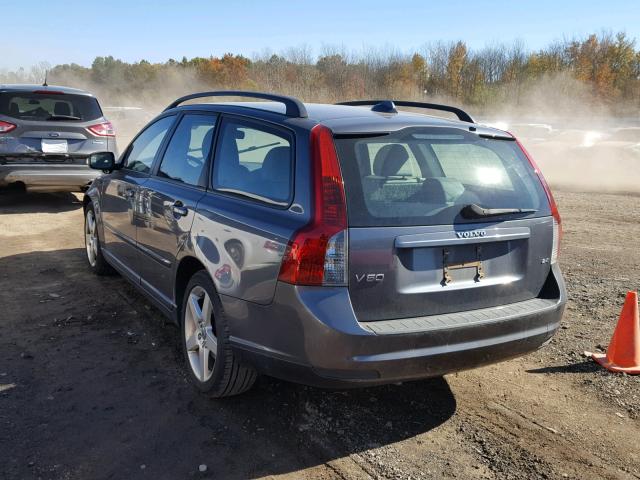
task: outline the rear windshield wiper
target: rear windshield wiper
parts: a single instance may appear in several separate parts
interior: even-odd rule
[[[274,142],[268,144],[257,146],[251,146],[247,148],[239,150],[238,151],[239,155],[240,154],[256,150],[273,146],[278,145],[281,143],[279,142]]]
[[[66,115],[51,115],[46,119],[47,121],[64,120],[81,120],[81,118],[76,116]]]
[[[537,212],[537,209],[508,208],[493,208],[495,209],[481,207],[476,204],[471,204],[464,206],[460,212],[463,217],[469,219],[474,219],[497,216],[509,214],[528,214]]]

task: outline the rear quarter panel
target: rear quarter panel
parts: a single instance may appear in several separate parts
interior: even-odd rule
[[[287,210],[276,209],[246,200],[238,199],[215,194],[208,194],[199,202],[190,234],[190,248],[184,250],[183,255],[191,250],[209,272],[219,294],[232,296],[245,300],[263,304],[270,303],[274,294],[282,258],[290,236],[299,226],[296,218],[291,218],[293,214]],[[230,244],[243,253],[240,261],[232,255]]]

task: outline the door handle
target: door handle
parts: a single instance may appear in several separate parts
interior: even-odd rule
[[[188,208],[184,206],[182,202],[181,201],[177,201],[172,205],[172,210],[175,215],[182,216],[186,216],[188,213]]]

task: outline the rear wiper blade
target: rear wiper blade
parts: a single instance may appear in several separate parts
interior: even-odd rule
[[[497,216],[509,214],[528,214],[537,212],[537,209],[509,208],[485,208],[481,207],[476,204],[470,204],[463,207],[460,212],[463,217],[469,219],[474,219]]]
[[[279,142],[274,142],[268,144],[257,146],[251,146],[247,148],[239,150],[238,151],[239,155],[240,154],[256,150],[273,146],[278,145],[281,143]]]
[[[66,115],[52,115],[47,118],[47,121],[56,120],[81,120],[81,118],[76,116]]]

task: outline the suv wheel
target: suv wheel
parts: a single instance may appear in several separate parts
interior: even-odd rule
[[[199,271],[193,275],[187,286],[182,304],[181,319],[182,344],[189,377],[192,382],[198,389],[215,397],[224,397],[240,394],[250,389],[257,377],[255,369],[249,365],[241,364],[233,354],[229,340],[229,330],[211,278],[205,271]]]
[[[86,208],[85,213],[84,234],[85,232],[85,243],[88,263],[94,274],[102,275],[112,274],[114,271],[112,267],[107,263],[102,254],[101,248],[99,240],[97,222],[93,204],[89,203]]]

